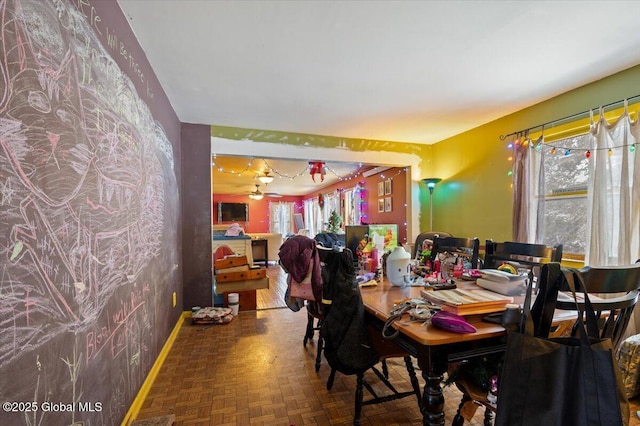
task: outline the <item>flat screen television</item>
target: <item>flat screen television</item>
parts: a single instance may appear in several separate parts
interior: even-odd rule
[[[218,202],[217,212],[218,214],[218,223],[229,222],[249,222],[248,212],[249,208],[248,203]]]

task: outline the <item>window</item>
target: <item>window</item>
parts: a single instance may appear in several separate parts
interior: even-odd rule
[[[360,207],[361,202],[360,189],[359,185],[349,189],[344,192],[344,213],[343,217],[345,226],[350,225],[359,225],[361,220],[360,215],[361,212]]]
[[[587,236],[587,189],[590,167],[586,152],[590,147],[592,137],[589,133],[556,141],[552,144],[556,149],[546,149],[542,165],[544,173],[544,244],[549,245],[563,244],[563,253],[582,254],[586,252]]]
[[[270,232],[275,233],[279,233],[284,236],[285,236],[294,232],[293,220],[294,206],[294,202],[271,202],[269,206],[270,212]]]

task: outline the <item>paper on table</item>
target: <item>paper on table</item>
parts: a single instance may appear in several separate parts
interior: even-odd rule
[[[483,278],[476,279],[476,285],[496,293],[511,296],[522,294],[526,289],[526,280],[510,281],[496,281]]]
[[[527,278],[527,274],[520,274],[516,275],[505,271],[494,269],[483,269],[478,271],[484,279],[488,280],[504,282],[517,281],[524,280]]]

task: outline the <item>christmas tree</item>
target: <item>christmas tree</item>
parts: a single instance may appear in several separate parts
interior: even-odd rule
[[[342,217],[334,210],[333,210],[330,215],[327,225],[327,231],[331,233],[340,233],[341,231]]]

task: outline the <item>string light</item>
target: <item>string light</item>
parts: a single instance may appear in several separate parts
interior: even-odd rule
[[[247,174],[254,175],[263,173],[263,171],[257,172],[251,168],[255,159],[251,158],[245,167],[240,170],[227,170],[217,163],[216,154],[212,154],[211,166],[217,166],[217,171],[225,174],[241,176]],[[264,164],[266,169],[275,174],[281,178],[286,178],[293,180],[308,173],[308,166],[306,165],[298,172],[292,175],[281,172],[270,165],[267,161],[263,159]],[[363,166],[360,162],[356,171],[345,175],[340,174],[329,166],[325,168],[340,180],[348,180],[359,177]]]
[[[577,152],[584,152],[585,158],[591,158],[593,151],[607,150],[607,154],[609,157],[613,156],[615,149],[628,148],[630,152],[635,152],[636,148],[636,143],[626,144],[604,148],[580,148],[560,146],[556,146],[552,143],[546,144],[540,142],[532,143],[529,145],[539,152],[544,148],[548,148],[551,155],[555,155],[561,149],[565,157]],[[508,160],[511,161],[512,157],[508,157]]]

